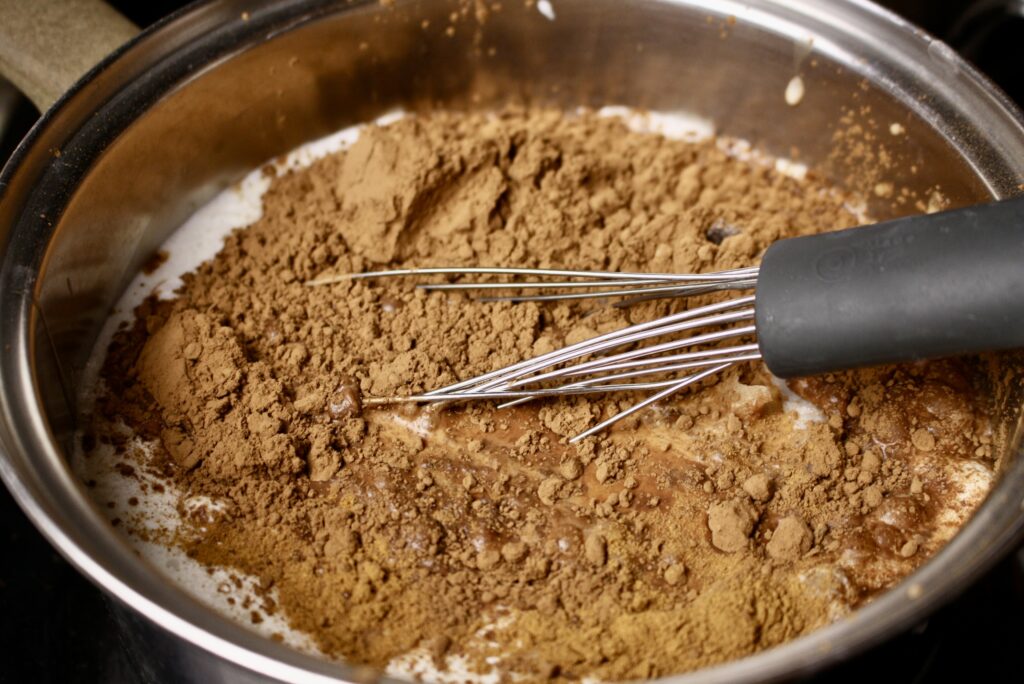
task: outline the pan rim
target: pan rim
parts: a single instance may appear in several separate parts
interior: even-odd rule
[[[239,666],[285,681],[338,681],[338,675],[350,681],[365,679],[361,669],[326,662],[269,641],[200,606],[181,589],[155,586],[167,583],[158,577],[144,578],[147,567],[138,563],[104,520],[80,521],[110,537],[106,549],[135,564],[129,571],[116,573],[87,550],[70,523],[52,510],[55,504],[46,501],[39,486],[59,481],[63,487],[76,488],[66,464],[60,473],[60,448],[45,424],[31,372],[31,345],[29,341],[33,282],[27,282],[0,310],[0,332],[17,331],[16,340],[0,359],[0,438],[5,452],[0,459],[0,476],[33,523],[66,558],[95,583],[150,621],[198,647]],[[996,561],[1024,531],[1024,513],[1018,504],[1016,516],[999,515],[1024,489],[1024,458],[1019,454],[979,509],[949,545],[902,583],[842,621],[775,648],[710,668],[664,679],[677,683],[770,680],[815,671],[876,643],[910,625],[940,605]],[[17,178],[31,161],[38,162],[55,135],[54,129],[79,106],[84,92],[147,50],[183,25],[211,22],[211,30],[238,18],[231,1],[206,0],[186,8],[151,27],[92,69],[37,122],[0,174],[0,201],[26,181]],[[226,32],[213,46],[226,58],[239,46],[226,41],[255,34],[308,5],[319,11],[342,12],[372,4],[370,0],[336,9],[333,3],[292,1],[261,3],[278,14],[252,13],[252,23]],[[884,26],[925,47],[934,39],[868,0],[844,0],[832,8],[860,19],[864,26]],[[966,62],[956,56],[961,75],[990,100],[994,111],[1024,140],[1021,114],[1008,98]],[[47,481],[26,475],[25,468],[12,460],[12,451],[24,461],[40,459],[53,469]],[[941,561],[957,556],[971,559],[957,575],[947,575]],[[10,272],[12,229],[0,237],[3,242],[3,272]],[[786,3],[792,11],[816,12],[813,0]],[[965,534],[985,526],[1000,527],[997,535]],[[722,3],[670,0],[670,4],[718,6]],[[168,69],[158,60],[169,56],[156,54],[149,69]],[[32,440],[13,426],[33,425]],[[163,96],[158,83],[153,82],[152,102]],[[850,624],[865,626],[854,638],[849,638]],[[766,7],[784,4],[767,0]],[[46,244],[37,238],[36,251]]]

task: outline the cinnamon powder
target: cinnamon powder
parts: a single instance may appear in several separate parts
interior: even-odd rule
[[[367,129],[352,148],[272,180],[259,222],[232,234],[217,257],[189,275],[174,301],[149,300],[111,346],[93,430],[109,440],[121,423],[159,447],[137,465],[166,476],[187,496],[206,495],[220,505],[198,521],[189,517],[170,541],[201,562],[254,574],[293,627],[308,633],[326,654],[378,666],[421,648],[441,667],[458,655],[476,672],[518,673],[528,680],[594,678],[616,680],[666,675],[733,659],[784,642],[838,618],[906,575],[944,543],[975,504],[959,472],[991,469],[992,436],[973,361],[953,361],[835,374],[794,383],[792,389],[818,407],[820,420],[804,420],[760,364],[739,366],[575,446],[567,438],[637,400],[628,396],[560,399],[500,410],[485,402],[432,409],[362,409],[361,397],[424,391],[680,308],[679,301],[648,302],[623,310],[600,303],[480,303],[458,294],[426,293],[401,280],[349,281],[321,288],[303,284],[320,275],[396,267],[503,265],[551,268],[688,272],[749,266],[777,238],[855,225],[842,194],[812,176],[801,181],[729,156],[714,142],[688,143],[631,131],[619,120],[546,111],[510,110],[495,114],[436,113]]]

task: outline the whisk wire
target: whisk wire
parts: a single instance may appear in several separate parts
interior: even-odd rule
[[[507,387],[517,387],[526,384],[560,377],[573,370],[580,372],[597,370],[604,364],[650,356],[663,352],[750,334],[754,332],[754,326],[743,327],[724,330],[638,348],[607,357],[603,357],[584,362],[572,367],[552,370],[535,376],[520,377],[507,383]],[[567,360],[571,360],[615,346],[619,346],[662,334],[657,331],[647,331],[636,336],[636,340],[616,340],[599,346],[593,350],[585,350],[572,356]],[[744,310],[735,314],[716,317],[723,322],[752,319],[752,310]],[[698,325],[682,328],[683,324],[679,324],[681,330],[685,330],[694,327],[703,327]]]
[[[654,394],[572,438],[571,443],[583,439],[636,412],[736,364],[761,358],[757,344],[734,344],[672,354],[677,351],[754,335],[755,325],[746,323],[754,319],[754,294],[710,304],[610,332],[421,394],[363,399],[366,406],[408,402],[427,403],[480,399],[503,399],[502,408],[541,398],[613,392],[656,390]],[[422,283],[416,287],[429,291],[488,291],[515,290],[519,293],[480,297],[482,301],[537,302],[623,297],[617,307],[662,297],[684,297],[720,291],[751,289],[757,285],[758,267],[753,267],[706,274],[677,274],[488,267],[482,268],[417,268],[326,276],[305,283],[311,286],[371,278],[417,275],[460,276],[472,275],[529,276],[530,280],[503,282]],[[683,337],[674,336],[706,328],[719,329]],[[522,292],[546,290],[575,291],[523,295]],[[656,344],[645,344],[655,338],[668,336],[672,338]],[[544,281],[539,278],[562,278],[556,281]],[[670,373],[675,377],[653,379]]]
[[[757,272],[757,267],[730,270],[704,274],[685,274],[597,271],[492,267],[426,267],[328,275],[306,281],[306,286],[319,286],[364,279],[426,275],[514,275],[587,278],[598,280],[621,280],[625,279],[679,281],[698,281],[730,280],[739,277],[755,277]]]
[[[512,377],[560,363],[574,357],[576,352],[638,332],[651,329],[721,311],[753,303],[753,295],[735,300],[705,306],[671,315],[661,319],[633,325],[624,329],[603,334],[499,369],[428,392],[427,396],[447,393],[475,386],[479,389],[488,389],[501,384],[506,377]]]
[[[687,285],[667,285],[656,287],[638,286],[615,290],[605,290],[577,293],[560,293],[540,295],[512,295],[480,297],[479,301],[490,302],[506,301],[514,303],[577,300],[621,296],[633,296],[631,303],[659,298],[690,296],[734,289],[748,289],[756,281],[741,280],[739,281],[724,281],[712,283]],[[658,283],[662,281],[646,281],[650,283]]]
[[[680,381],[605,420],[578,434],[570,439],[570,443],[576,443],[603,430],[613,424],[691,385],[701,381],[726,369],[734,364],[730,362],[718,365],[696,374],[691,375]]]
[[[650,358],[643,358],[617,363],[610,363],[597,368],[592,372],[603,372],[628,368],[636,368],[641,366],[690,361],[697,359],[706,361],[713,364],[717,357],[731,357],[735,355],[742,356],[760,353],[756,344],[747,344],[728,347],[703,350],[696,352],[687,352]],[[578,371],[574,370],[565,376],[570,377],[577,375],[589,374],[589,371]]]

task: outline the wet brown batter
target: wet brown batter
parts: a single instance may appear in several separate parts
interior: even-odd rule
[[[641,678],[688,670],[748,654],[799,636],[840,616],[911,571],[949,538],[987,488],[992,455],[990,427],[972,361],[953,361],[830,375],[793,384],[820,412],[805,421],[760,365],[742,366],[574,446],[567,438],[638,399],[624,396],[546,401],[501,411],[486,403],[433,409],[362,410],[359,397],[426,390],[676,309],[681,302],[647,303],[625,310],[588,304],[488,304],[440,293],[426,294],[401,281],[349,282],[317,289],[302,284],[319,275],[394,266],[488,265],[664,271],[709,271],[751,265],[776,238],[853,225],[842,194],[813,178],[800,181],[728,156],[712,142],[691,144],[630,131],[615,119],[510,110],[499,115],[434,114],[367,130],[353,148],[273,181],[260,222],[231,236],[219,256],[190,276],[176,301],[147,303],[111,347],[95,429],[101,440],[119,440],[108,424],[122,422],[159,445],[155,456],[124,455],[165,476],[187,496],[210,496],[220,509],[181,507],[192,522],[170,539],[203,563],[229,566],[261,578],[265,607],[283,614],[328,654],[380,666],[415,649],[426,649],[439,667],[459,655],[478,673],[493,666],[534,679]]]

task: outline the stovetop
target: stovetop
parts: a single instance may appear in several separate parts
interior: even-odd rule
[[[139,684],[140,680],[126,659],[113,619],[102,593],[63,560],[36,531],[4,488],[0,492],[0,647],[6,655],[0,662],[0,683],[15,682],[106,684]],[[950,681],[1015,682],[1021,680],[1019,661],[1024,640],[1024,548],[1009,556],[972,587],[919,626],[849,662],[810,679],[814,682],[858,682],[868,677],[888,682],[927,684]],[[887,0],[883,4],[954,45],[1024,108],[1024,4],[1018,0]],[[143,27],[187,3],[171,0],[142,3],[123,0],[110,2],[137,24]],[[5,159],[36,115],[29,105],[16,104],[6,131],[0,126],[0,159]]]

